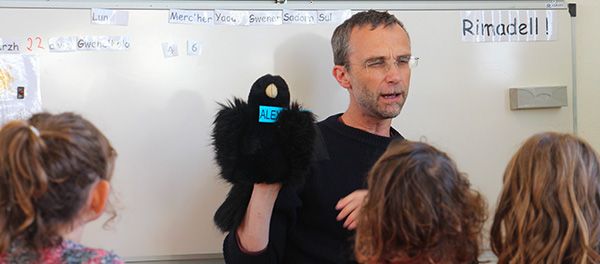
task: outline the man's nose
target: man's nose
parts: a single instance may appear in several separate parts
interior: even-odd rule
[[[401,64],[399,65],[393,63],[387,67],[389,67],[389,68],[386,74],[386,81],[390,83],[395,83],[400,82],[406,73],[406,71],[410,71],[410,69],[404,65]]]

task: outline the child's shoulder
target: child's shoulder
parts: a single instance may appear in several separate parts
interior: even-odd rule
[[[62,263],[75,264],[83,263],[90,264],[118,264],[125,262],[117,255],[114,252],[101,249],[93,248],[86,247],[78,243],[69,240],[65,240],[62,244],[61,249],[61,253]]]
[[[0,255],[0,264],[86,264],[121,264],[125,262],[113,252],[101,249],[89,248],[75,242],[67,240],[63,241],[59,246],[39,251],[34,251],[25,247],[23,240],[17,240],[12,243],[8,251]]]

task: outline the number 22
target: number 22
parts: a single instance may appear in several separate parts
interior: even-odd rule
[[[34,42],[34,39],[37,43],[37,48],[40,49],[44,49],[43,45],[42,44],[42,38],[38,36],[34,38],[30,37],[27,38],[27,49],[28,51],[32,51],[33,46]]]

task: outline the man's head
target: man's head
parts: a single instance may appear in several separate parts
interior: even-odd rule
[[[393,118],[400,113],[406,98],[410,81],[410,73],[409,62],[416,60],[412,57],[409,37],[402,23],[389,13],[370,10],[356,14],[336,28],[331,40],[334,56],[335,65],[332,73],[340,85],[348,90],[350,94],[350,109],[356,110],[363,115],[378,120]]]

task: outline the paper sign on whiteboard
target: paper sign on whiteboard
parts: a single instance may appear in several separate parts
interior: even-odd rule
[[[222,25],[243,26],[248,25],[248,11],[236,10],[215,10],[215,17],[214,15],[216,25]]]
[[[0,125],[12,120],[21,120],[29,118],[33,114],[42,111],[41,97],[39,85],[39,70],[38,61],[36,57],[29,55],[0,55]]]
[[[201,54],[202,52],[202,44],[195,40],[187,40],[187,52],[188,56],[196,56]]]
[[[108,50],[125,50],[129,48],[131,44],[129,38],[126,36],[83,36],[78,38],[77,42],[77,46],[78,50],[82,51],[89,51],[93,50],[97,51]]]
[[[317,11],[315,10],[283,10],[283,23],[286,24],[316,24],[317,18]]]
[[[552,10],[482,10],[478,11],[461,11],[461,33],[463,41],[478,42],[500,42],[523,41],[548,41],[557,39],[557,30],[556,11]]]
[[[179,55],[178,51],[178,47],[176,43],[172,42],[165,42],[161,44],[163,52],[164,57],[167,58],[171,57],[175,57]]]
[[[101,9],[97,8],[93,8],[91,11],[91,24],[114,25],[119,25],[124,26],[128,25],[128,21],[129,15],[128,11],[121,10]]]
[[[248,12],[249,16],[248,17],[248,25],[281,25],[282,23],[282,11],[280,10],[268,11],[257,11],[253,10]]]
[[[56,37],[50,38],[48,42],[49,50],[52,52],[69,52],[76,51],[77,49],[77,40],[78,38],[74,36],[71,36],[67,37]]]
[[[0,37],[0,53],[18,53],[25,52],[22,50],[23,46],[20,40],[14,39],[1,39]]]
[[[199,24],[210,25],[214,24],[214,10],[191,10],[171,9],[169,12],[169,23],[178,24]]]
[[[317,13],[317,23],[322,24],[339,24],[341,23],[352,16],[352,11],[350,10],[318,10]]]

